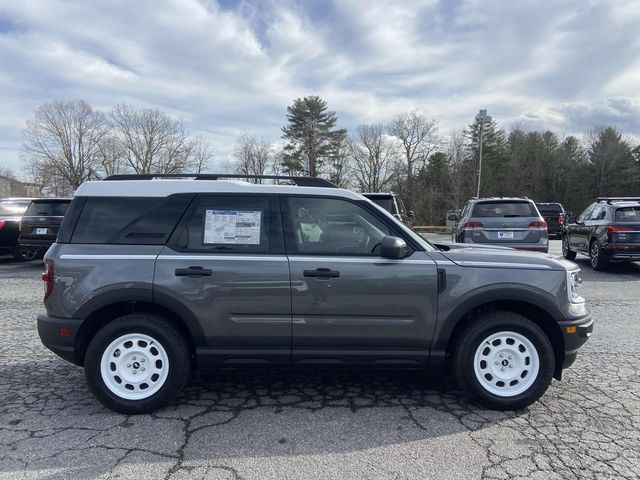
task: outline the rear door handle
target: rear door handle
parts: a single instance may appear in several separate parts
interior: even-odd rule
[[[206,269],[201,266],[191,266],[187,268],[180,268],[175,270],[175,276],[201,277],[204,276],[211,276],[214,272],[210,269]]]
[[[340,272],[331,270],[327,268],[319,268],[315,270],[304,270],[303,273],[304,277],[328,278],[336,278],[340,276]]]

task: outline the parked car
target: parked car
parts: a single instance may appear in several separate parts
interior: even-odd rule
[[[540,214],[532,200],[525,198],[498,197],[496,198],[474,198],[467,203],[459,217],[453,231],[453,242],[458,243],[472,243],[505,246],[518,249],[544,252],[548,252],[548,241],[547,224]],[[450,215],[454,220],[456,215]]]
[[[37,252],[30,249],[20,249],[18,242],[20,233],[19,226],[23,214],[31,202],[32,198],[19,198],[0,198],[0,254],[11,254],[16,261],[32,260],[36,258]]]
[[[414,214],[411,210],[407,211],[401,198],[393,192],[371,192],[367,193],[362,193],[362,195],[386,210],[407,225],[411,226],[413,222]]]
[[[565,258],[571,260],[575,259],[577,253],[588,255],[593,269],[598,270],[606,269],[611,262],[617,262],[640,261],[640,197],[602,197],[590,205],[578,216],[569,216],[564,227],[562,238],[562,251]]]
[[[43,344],[68,361],[84,367],[89,388],[106,407],[129,414],[153,411],[175,398],[196,369],[256,366],[321,366],[436,367],[450,361],[459,384],[487,407],[518,410],[534,402],[576,357],[577,351],[594,329],[591,315],[578,291],[580,276],[578,266],[563,259],[508,249],[432,245],[392,215],[361,196],[320,179],[285,177],[297,185],[273,185],[223,180],[231,175],[196,175],[178,180],[170,176],[115,176],[79,186],[64,218],[57,240],[45,255],[45,314],[38,316],[38,331]]]
[[[43,199],[33,199],[22,217],[20,224],[20,236],[18,242],[22,251],[35,251],[36,257],[41,257],[46,251],[55,241],[60,226],[71,199],[67,198],[41,198]]]
[[[536,203],[536,207],[547,224],[547,229],[549,237],[553,236],[557,238],[561,238],[563,225],[565,220],[566,212],[561,203]]]

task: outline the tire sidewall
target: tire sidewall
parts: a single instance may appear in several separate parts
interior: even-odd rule
[[[167,321],[157,316],[146,314],[131,314],[117,318],[98,331],[89,344],[85,358],[85,374],[88,386],[101,403],[113,410],[123,413],[130,414],[147,413],[162,407],[175,398],[187,382],[190,376],[190,356],[187,344],[178,330]],[[123,399],[109,389],[102,378],[101,367],[102,356],[107,347],[117,338],[130,333],[137,333],[149,335],[162,345],[168,357],[168,373],[165,382],[159,390],[147,398],[139,400]]]
[[[462,388],[475,397],[479,402],[488,407],[504,410],[516,410],[524,408],[534,402],[542,396],[548,388],[552,380],[555,367],[555,356],[552,345],[543,330],[528,318],[518,314],[507,312],[494,312],[477,319],[474,325],[468,330],[459,344],[456,354],[456,375]],[[527,390],[517,395],[509,397],[501,397],[485,390],[476,376],[474,366],[475,356],[477,349],[484,340],[491,335],[503,331],[510,331],[523,335],[532,343],[536,350],[539,358],[539,370],[535,381]]]
[[[562,253],[564,258],[570,260],[571,260],[575,259],[576,255],[577,254],[570,249],[569,240],[567,235],[562,235],[561,239],[562,241]],[[565,243],[566,245],[566,252],[565,249]]]

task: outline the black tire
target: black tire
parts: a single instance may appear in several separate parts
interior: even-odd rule
[[[191,350],[182,334],[172,323],[159,316],[146,313],[136,313],[122,316],[110,322],[98,331],[89,344],[85,358],[85,375],[89,388],[99,401],[111,410],[126,414],[139,414],[152,412],[164,406],[176,398],[191,377]],[[150,337],[159,344],[167,355],[168,371],[166,378],[160,386],[151,386],[159,389],[147,398],[139,399],[127,399],[120,396],[108,387],[101,372],[102,356],[112,343],[126,334],[136,334]],[[149,362],[156,362],[152,357]]]
[[[597,239],[593,239],[590,244],[589,249],[589,256],[592,269],[596,271],[600,271],[608,269],[609,264],[608,260],[605,256],[599,243]]]
[[[567,235],[562,235],[562,254],[564,258],[571,261],[575,259],[577,254],[573,251],[570,249],[568,237]]]
[[[31,261],[39,258],[40,249],[34,248],[26,248],[22,247],[22,249],[18,243],[16,243],[13,249],[12,254],[14,261],[22,262],[25,261]]]
[[[504,410],[517,410],[527,407],[539,399],[547,390],[552,380],[555,366],[555,356],[552,344],[542,329],[531,320],[519,314],[505,311],[489,312],[476,318],[472,324],[462,332],[453,353],[453,373],[458,383],[462,389],[473,397],[481,404],[491,409]],[[501,332],[517,334],[529,341],[533,346],[538,356],[538,373],[533,377],[526,378],[526,367],[523,366],[524,381],[532,383],[524,391],[509,395],[499,395],[491,392],[481,383],[476,374],[474,366],[476,359],[476,354],[483,343],[493,335]],[[504,348],[506,353],[511,345],[507,346],[508,340]],[[500,348],[495,347],[496,355]],[[515,374],[520,370],[516,367]],[[513,381],[520,379],[515,376]],[[535,362],[530,360],[532,366]]]

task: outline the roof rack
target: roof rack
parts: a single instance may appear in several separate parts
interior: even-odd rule
[[[326,179],[315,177],[268,175],[223,174],[191,174],[185,173],[183,174],[130,174],[112,175],[103,179],[107,181],[134,180],[174,179],[210,180],[231,179],[255,179],[284,180],[292,182],[297,186],[312,187],[339,188],[333,183]]]
[[[598,197],[597,200],[598,202],[605,201],[609,204],[610,204],[614,202],[635,201],[640,201],[640,197]]]

